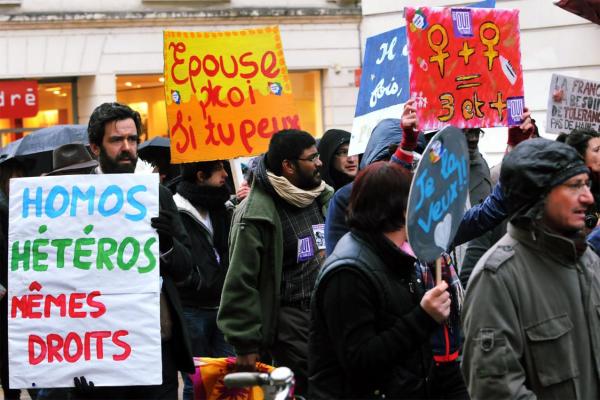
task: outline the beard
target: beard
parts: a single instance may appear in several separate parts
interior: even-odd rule
[[[297,183],[298,183],[297,187],[303,190],[311,190],[317,188],[321,184],[322,180],[319,169],[317,169],[310,175],[303,172],[299,171],[299,174]]]
[[[126,152],[122,152],[118,155],[116,159],[111,158],[105,151],[104,148],[100,147],[99,162],[103,173],[134,173],[137,161],[137,157],[132,157],[130,153]],[[124,160],[129,160],[132,162],[129,164],[120,164],[119,162]]]

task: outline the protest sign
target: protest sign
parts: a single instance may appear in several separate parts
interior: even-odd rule
[[[159,301],[160,289],[158,241],[156,231],[150,226],[150,218],[158,215],[158,175],[107,174],[13,179],[10,186],[8,284],[8,332],[11,388],[64,387],[73,386],[73,377],[85,376],[97,386],[149,385],[162,383],[161,343]]]
[[[426,148],[414,174],[409,195],[407,211],[407,231],[410,245],[419,259],[428,262],[434,261],[442,252],[447,251],[464,215],[469,186],[468,150],[464,134],[459,129],[449,126],[444,128],[433,137]]]
[[[546,128],[546,132],[553,133],[569,132],[573,129],[580,128],[589,128],[598,131],[600,127],[600,82],[565,76],[553,73],[551,81],[547,112]]]
[[[522,69],[521,65],[518,11],[510,10],[459,8],[409,8],[405,9],[407,29],[411,96],[417,99],[417,111],[420,130],[438,129],[449,124],[462,128],[505,126],[517,125],[521,122],[524,105]]]
[[[373,128],[383,119],[388,118],[399,118],[402,113],[402,104],[408,100],[409,93],[408,80],[408,64],[406,42],[406,28],[402,27],[367,38],[362,72],[349,149],[349,155],[364,153]]]
[[[171,147],[171,162],[176,163],[226,159],[242,156],[256,155],[267,150],[271,136],[281,129],[300,128],[300,120],[294,104],[291,85],[286,66],[278,27],[263,28],[221,32],[192,32],[164,31],[164,82]]]

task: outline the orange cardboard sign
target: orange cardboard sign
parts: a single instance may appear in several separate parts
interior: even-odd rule
[[[264,27],[264,28],[222,32],[196,32],[164,31],[164,59],[165,93],[171,145],[171,163],[177,163],[230,159],[235,157],[256,155],[266,151],[272,135],[282,129],[300,129],[300,120],[294,103],[278,27]]]

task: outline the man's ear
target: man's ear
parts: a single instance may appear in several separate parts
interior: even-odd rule
[[[197,171],[196,176],[197,182],[199,183],[203,183],[205,179],[204,174],[202,171]]]
[[[94,143],[90,143],[90,148],[93,153],[96,157],[99,157],[100,151],[100,146]]]
[[[292,175],[294,174],[296,170],[296,166],[294,162],[290,160],[286,159],[285,158],[282,162],[282,174],[287,176]]]

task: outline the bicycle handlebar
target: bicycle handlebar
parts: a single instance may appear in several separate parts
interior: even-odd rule
[[[224,378],[224,383],[226,387],[233,388],[244,388],[246,387],[267,385],[269,382],[269,374],[265,373],[251,372],[237,372],[228,374]]]

